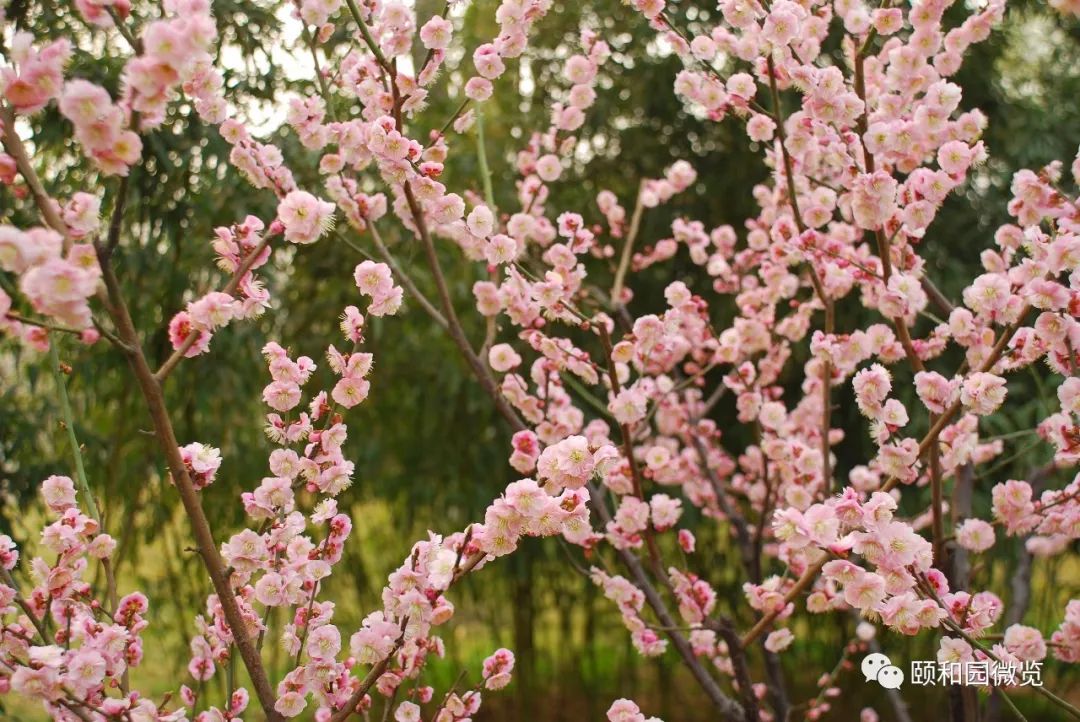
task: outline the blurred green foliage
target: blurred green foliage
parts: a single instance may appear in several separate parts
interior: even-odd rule
[[[737,120],[714,123],[687,112],[670,88],[680,65],[676,58],[655,52],[654,33],[632,10],[613,0],[574,3],[557,0],[523,59],[512,62],[495,98],[485,106],[486,145],[500,208],[514,208],[514,156],[533,128],[546,127],[548,104],[562,92],[561,61],[576,48],[581,27],[598,30],[615,51],[598,84],[598,99],[578,137],[587,142],[589,161],[557,183],[548,208],[576,210],[596,221],[595,193],[610,188],[629,209],[641,177],[658,177],[675,159],[690,159],[700,175],[694,188],[644,219],[644,243],[664,238],[677,215],[736,227],[755,212],[751,189],[769,173]],[[514,475],[506,463],[509,436],[446,336],[407,300],[405,314],[371,322],[367,340],[377,359],[370,400],[349,413],[348,456],[356,462],[355,484],[340,501],[353,512],[357,530],[328,592],[346,629],[376,605],[384,578],[426,529],[448,533],[475,519]],[[460,614],[449,629],[451,658],[431,672],[445,688],[465,664],[472,674],[494,644],[508,645],[518,654],[519,673],[508,692],[488,695],[484,719],[597,719],[611,698],[631,694],[669,722],[709,719],[672,656],[648,663],[635,656],[614,610],[574,568],[581,556],[550,540],[525,543],[520,552],[491,566],[454,596]],[[949,202],[923,244],[931,275],[948,297],[957,298],[1005,215],[1009,178],[1016,169],[1074,157],[1080,136],[1080,27],[1027,0],[1011,5],[1005,25],[988,42],[975,46],[959,76],[966,108],[979,107],[990,117],[986,138],[992,158]],[[107,529],[119,539],[121,592],[138,586],[150,594],[155,613],[144,673],[164,690],[183,678],[191,609],[201,608],[208,586],[154,444],[144,406],[118,354],[105,343],[87,349],[66,341],[61,352],[74,369],[69,383],[92,485],[104,504]],[[225,465],[204,499],[220,540],[243,519],[237,496],[267,474],[261,390],[268,379],[259,349],[271,338],[314,358],[337,337],[336,314],[357,297],[350,270],[362,258],[343,244],[324,239],[318,245],[276,253],[270,283],[275,307],[256,323],[238,324],[215,337],[211,353],[182,363],[165,388],[180,442],[199,441],[221,447]],[[152,360],[168,356],[167,321],[188,299],[222,283],[209,242],[214,227],[239,222],[247,213],[271,219],[276,202],[270,193],[252,189],[228,164],[228,145],[183,102],[172,104],[170,121],[146,139],[143,164],[132,174],[124,240],[115,263]],[[8,346],[0,359],[0,529],[25,539],[37,509],[33,494],[44,475],[71,472],[54,392],[42,358]],[[214,0],[221,36],[233,59],[226,81],[231,93],[278,104],[298,88],[278,63],[280,3]],[[11,18],[40,37],[78,37],[72,73],[116,88],[123,57],[62,5],[33,0],[12,6]],[[797,627],[798,651],[786,660],[796,702],[816,696],[816,676],[832,668],[853,627],[849,620],[817,619]],[[34,148],[55,195],[67,195],[95,177],[72,148],[67,124],[52,108],[34,122]],[[723,591],[720,604],[743,624],[750,622],[726,529],[706,528],[699,536],[698,569]],[[1029,622],[1051,629],[1078,579],[1075,557],[1039,565]],[[1033,376],[1011,380],[1009,413],[989,420],[994,434],[1023,432],[1054,403],[1053,389],[1037,385]],[[1028,475],[1048,454],[1022,434],[1007,439],[1005,455],[978,484]],[[698,270],[684,260],[646,273],[634,282],[637,309],[651,308],[673,275],[705,289]],[[450,187],[481,192],[473,134],[453,137],[445,179]],[[455,247],[440,248],[459,310],[472,309],[471,285],[483,270],[462,262]],[[287,129],[272,132],[303,187],[318,187],[311,155]],[[414,241],[386,220],[381,231],[425,291],[433,290]],[[470,48],[494,35],[493,2],[469,6],[461,35]],[[854,432],[838,447],[841,473],[870,457],[870,440]],[[34,224],[33,211],[0,185],[0,221]],[[461,99],[440,89],[429,99],[432,128],[451,116]],[[851,720],[862,705],[883,703],[859,683],[833,718]],[[682,2],[672,9],[689,30],[710,20],[709,4]],[[839,392],[834,424],[847,429],[863,428],[849,394]],[[980,579],[1006,595],[1013,562],[977,570]],[[889,638],[887,647],[912,659],[933,657],[927,643]],[[932,693],[909,701],[933,720],[943,701]],[[838,309],[841,330],[863,322],[853,301]],[[729,405],[714,412],[735,443],[741,438]],[[471,338],[484,335],[478,315],[464,312]],[[1036,719],[1050,719],[1034,699],[1019,698]],[[435,0],[417,0],[421,18],[442,8]],[[135,2],[137,17],[150,17],[157,4]],[[103,209],[110,209],[116,184],[106,182]],[[449,81],[459,87],[464,79],[450,64]]]

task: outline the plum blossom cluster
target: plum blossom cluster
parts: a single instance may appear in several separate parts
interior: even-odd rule
[[[658,717],[650,717],[646,718],[636,703],[627,699],[619,699],[614,702],[607,712],[607,719],[611,722],[663,722]]]
[[[42,227],[21,230],[4,224],[0,229],[0,269],[18,277],[18,290],[36,313],[57,323],[89,334],[86,339],[96,339],[89,300],[97,293],[101,273],[93,246],[85,243],[72,243],[54,230]],[[97,198],[82,197],[72,201],[84,204],[85,210],[70,209],[71,222],[85,234],[92,232],[97,226]],[[0,288],[0,330],[31,332],[9,316],[15,300]]]
[[[530,238],[541,272],[508,267],[502,284],[480,282],[473,289],[483,315],[504,314],[546,364],[532,367],[535,395],[514,371],[525,362],[509,343],[491,347],[490,367],[505,375],[501,393],[537,431],[515,434],[511,463],[548,474],[562,441],[536,402],[564,387],[551,376],[565,369],[609,394],[608,417],[633,439],[601,479],[620,498],[606,526],[612,547],[655,553],[649,538],[676,525],[680,516],[669,494],[642,495],[641,483],[676,486],[708,515],[731,522],[751,574],[761,576],[761,552],[753,553],[752,536],[769,524],[779,558],[814,583],[807,604],[816,612],[853,608],[907,635],[950,622],[982,635],[1000,616],[1002,602],[991,592],[952,591],[933,546],[919,531],[938,522],[943,505],[913,521],[894,517],[902,484],[927,487],[1001,455],[1004,444],[980,438],[979,419],[996,413],[1007,401],[1007,375],[1043,359],[1069,379],[1075,362],[1072,293],[1077,206],[1061,192],[1061,165],[1016,174],[1010,211],[1017,221],[1000,229],[982,259],[985,272],[922,338],[913,331],[932,301],[925,267],[917,252],[945,198],[968,179],[988,153],[979,138],[986,122],[979,111],[960,112],[961,88],[951,81],[968,46],[986,38],[1004,9],[993,2],[952,29],[942,26],[946,2],[928,2],[909,10],[774,4],[764,9],[732,3],[722,5],[723,22],[691,40],[671,26],[661,2],[637,4],[692,68],[680,75],[675,90],[718,120],[730,112],[746,119],[750,139],[766,145],[775,183],[754,189],[763,213],[749,223],[745,249],[738,249],[733,229],[679,220],[669,238],[633,257],[635,271],[674,257],[682,244],[713,279],[713,292],[734,295],[737,318],[718,335],[708,326],[708,302],[681,283],[669,286],[667,314],[617,320],[626,336],[598,360],[549,329],[531,330],[541,315],[610,334],[615,326],[605,314],[580,315],[582,267],[563,263],[548,240]],[[1027,541],[1030,549],[1053,554],[1074,538],[1066,523],[1077,516],[1071,489],[1048,491],[1038,505],[1026,485],[1012,482],[995,492],[994,523],[968,517],[955,531],[959,546],[982,552],[994,544],[994,525],[1006,525],[1011,533],[1046,532]],[[831,390],[850,379],[880,453],[851,471],[842,497],[827,498],[834,487],[832,449],[844,436],[830,425]],[[739,421],[756,426],[760,440],[735,457],[718,444],[721,435],[702,417],[717,401],[699,392],[703,375],[723,364],[722,391],[735,392]],[[594,578],[619,606],[640,650],[653,654],[640,583],[595,569]],[[1062,411],[1040,425],[1040,434],[1056,446],[1058,466],[1075,463],[1075,397],[1070,379],[1061,392]],[[771,622],[794,613],[795,581],[772,577],[746,585],[749,603]],[[880,314],[885,322],[839,334],[830,324],[810,334],[813,316],[850,297]],[[692,622],[709,589],[678,570],[656,571]],[[816,65],[833,11],[839,14],[853,47],[846,66]],[[802,396],[788,403],[777,381],[796,344],[809,339],[812,355],[803,368]],[[626,212],[612,193],[597,199],[613,240],[626,234]],[[891,392],[906,364],[926,412],[918,415]],[[967,368],[957,372],[934,368],[951,344],[963,351]],[[566,432],[608,441],[611,425],[594,422]],[[801,98],[801,107],[786,118],[778,114],[778,93],[788,91]],[[792,644],[791,631],[770,633],[766,651],[776,653]],[[750,61],[748,71],[720,78],[722,59]],[[547,300],[554,275],[563,283],[571,272],[573,293]],[[469,221],[476,231],[490,228],[490,214],[477,210]],[[655,189],[644,184],[639,204],[656,206]],[[921,438],[913,434],[928,418],[932,433]],[[693,536],[678,529],[677,539],[691,547]],[[527,306],[530,291],[542,308]]]
[[[129,688],[125,672],[139,663],[148,602],[140,593],[96,601],[83,578],[92,558],[107,566],[115,542],[76,506],[74,481],[52,476],[41,487],[53,520],[41,541],[56,561],[29,563],[30,594],[18,591],[14,542],[0,536],[0,687],[40,701],[56,719],[237,720],[252,702],[246,688],[219,700],[200,690],[242,658],[264,716],[338,722],[381,705],[396,722],[463,722],[478,713],[482,694],[510,683],[515,656],[501,648],[484,661],[477,684],[440,695],[421,677],[427,664],[447,653],[440,630],[456,613],[449,592],[462,577],[517,549],[523,538],[560,536],[587,554],[590,578],[619,611],[636,649],[646,657],[677,653],[722,719],[786,719],[791,712],[779,656],[800,645],[790,619],[799,611],[857,614],[862,644],[881,626],[901,634],[940,634],[938,661],[1014,663],[1080,659],[1080,606],[1070,601],[1052,634],[1016,622],[987,642],[1004,615],[1003,601],[965,560],[1014,535],[1039,559],[1063,553],[1080,535],[1080,477],[1057,483],[1080,459],[1080,289],[1080,209],[1061,163],[1014,174],[1006,223],[979,257],[982,271],[953,302],[939,292],[920,250],[935,241],[934,222],[950,195],[983,172],[985,115],[966,106],[956,78],[969,47],[986,39],[1005,13],[1002,0],[963,10],[946,0],[873,8],[860,3],[721,1],[718,14],[688,25],[662,0],[635,0],[633,5],[686,66],[673,85],[692,112],[714,121],[737,117],[771,173],[751,191],[759,209],[740,229],[677,216],[656,239],[641,244],[642,216],[697,187],[696,169],[684,159],[640,183],[634,200],[602,188],[592,209],[551,208],[552,188],[580,164],[586,114],[596,102],[613,48],[588,29],[566,56],[545,129],[531,131],[513,157],[517,183],[501,197],[444,183],[448,157],[483,118],[484,105],[553,4],[548,0],[503,0],[493,12],[499,34],[474,48],[455,47],[455,13],[420,18],[410,4],[302,0],[294,5],[310,53],[331,58],[330,38],[345,36],[332,67],[286,102],[285,126],[317,161],[317,173],[294,177],[281,149],[247,122],[214,60],[217,29],[207,0],[169,0],[162,16],[139,27],[116,100],[104,88],[66,73],[73,46],[14,32],[0,77],[6,132],[56,101],[83,153],[102,176],[129,174],[141,158],[141,134],[166,122],[169,102],[183,95],[231,146],[230,163],[278,204],[269,226],[256,216],[216,230],[211,249],[230,279],[221,289],[193,295],[167,326],[174,353],[157,372],[148,371],[136,332],[120,340],[150,404],[171,475],[198,532],[200,498],[213,494],[222,456],[207,442],[177,446],[159,386],[181,359],[206,352],[213,334],[270,308],[270,241],[280,236],[303,262],[305,247],[332,236],[369,233],[382,260],[355,265],[353,280],[368,304],[346,306],[340,318],[343,349],[331,344],[320,363],[273,340],[265,344],[268,474],[240,497],[248,526],[199,548],[215,587],[194,623],[187,683],[170,712]],[[387,578],[380,603],[350,635],[323,589],[351,535],[347,411],[368,399],[375,356],[364,350],[366,318],[397,314],[407,289],[449,334],[513,432],[508,462],[519,474],[464,531],[419,540]],[[20,299],[0,291],[0,328],[43,350],[65,329],[94,341],[92,304],[105,280],[114,328],[125,334],[120,290],[104,272],[117,243],[99,239],[100,191],[56,201],[30,192],[44,227],[0,227],[0,269],[16,277]],[[980,518],[954,491],[1008,450],[987,419],[1010,408],[1010,379],[1020,371],[1059,375],[1057,405],[1035,428],[1053,459],[1041,482],[993,479],[989,518]],[[714,522],[738,559],[749,630],[739,634],[689,524]],[[471,290],[488,331],[477,351],[457,317],[435,241],[447,241],[482,274]],[[426,260],[442,308],[426,300],[381,239],[376,224],[398,222]],[[837,448],[856,434],[838,426],[837,399],[850,388],[875,451],[852,468],[838,469]],[[111,33],[133,21],[126,0],[78,0],[84,20]],[[5,132],[0,182],[36,184],[16,134]],[[657,308],[635,294],[637,274],[661,272],[678,267]],[[453,118],[419,122],[440,81],[463,101]],[[292,666],[271,681],[254,638],[283,648]],[[606,713],[609,722],[651,722],[631,700],[617,700]],[[826,714],[835,679],[808,706],[811,720]],[[322,188],[300,189],[295,177],[321,177]],[[851,329],[848,308],[873,319]],[[1080,156],[1067,173],[1080,182]]]
[[[340,559],[353,524],[334,499],[349,485],[354,467],[342,454],[348,436],[342,413],[366,398],[372,354],[358,351],[343,353],[331,346],[327,353],[330,369],[341,377],[330,393],[319,391],[301,411],[303,388],[312,378],[317,366],[309,357],[292,358],[282,346],[272,343],[264,349],[272,378],[263,398],[274,411],[268,415],[267,435],[281,446],[269,455],[270,473],[254,491],[242,494],[246,511],[259,528],[242,530],[222,545],[222,555],[232,571],[230,579],[249,635],[267,633],[267,609],[286,608],[290,622],[274,633],[297,666],[277,683],[274,710],[285,717],[296,717],[314,703],[317,716],[372,706],[372,698],[352,673],[357,665],[379,665],[387,671],[378,679],[377,692],[390,698],[407,681],[417,679],[429,659],[444,656],[444,642],[432,631],[453,617],[454,606],[444,594],[461,575],[483,564],[486,545],[498,546],[485,526],[473,525],[468,532],[418,542],[400,568],[391,574],[383,595],[384,608],[367,616],[361,626],[347,641],[334,622],[334,603],[318,599],[322,582]],[[230,627],[215,594],[208,599],[206,614],[196,620],[200,633],[192,640],[189,670],[194,680],[205,683],[234,653]],[[554,534],[567,511],[533,484],[539,495],[517,505],[530,514],[530,531]],[[483,686],[494,691],[508,684],[513,666],[513,655],[504,650],[484,663]],[[438,718],[447,722],[466,718],[480,708],[480,693],[450,694]],[[398,700],[396,719],[419,719],[420,705],[431,701],[434,691],[429,687],[415,688],[414,698]],[[348,307],[342,317],[342,333],[355,349],[363,342],[363,318],[356,307]],[[303,493],[322,497],[309,514],[300,510]],[[188,707],[194,709],[199,701],[192,685],[181,690]],[[244,699],[230,710],[210,710],[217,715],[237,715],[247,703]],[[517,521],[521,534],[525,522]]]
[[[360,293],[370,298],[371,302],[368,308],[368,313],[373,316],[394,315],[399,309],[403,299],[403,289],[394,283],[389,266],[384,263],[378,263],[371,261],[364,261],[357,266],[354,271],[354,279]]]
[[[261,219],[249,215],[242,223],[215,229],[215,237],[212,243],[219,268],[232,274],[232,278],[223,290],[208,292],[187,304],[186,308],[173,316],[169,324],[169,338],[175,351],[186,357],[193,357],[207,352],[214,332],[237,320],[251,319],[261,315],[270,304],[270,293],[253,271],[269,262],[271,252],[269,242],[271,237],[281,232],[280,227],[272,226],[268,231]]]
[[[1080,497],[1080,477],[1074,477],[1070,483],[1061,489],[1044,491],[1037,500],[1028,481],[1011,480],[995,485],[991,493],[993,523],[977,519],[970,519],[965,522],[965,535],[970,543],[965,548],[975,547],[981,552],[993,545],[994,537],[993,525],[1003,525],[1007,535],[1029,535],[1025,542],[1028,551],[1038,556],[1048,557],[1062,553],[1077,536],[1077,504]]]
[[[904,634],[914,634],[922,628],[938,626],[946,612],[932,599],[921,599],[917,583],[923,575],[939,585],[938,593],[946,591],[944,577],[939,571],[932,569],[933,555],[932,545],[910,526],[894,519],[895,499],[882,492],[874,492],[864,504],[860,503],[854,490],[823,504],[813,504],[804,513],[790,508],[776,513],[777,537],[794,551],[812,545],[838,555],[847,552],[859,555],[873,570],[868,570],[843,557],[824,564],[822,579],[833,587],[820,589],[807,603],[821,612],[835,606],[834,598],[842,598],[844,604],[880,618],[884,624]]]
[[[12,66],[0,69],[0,93],[18,114],[35,114],[55,99],[61,113],[73,126],[75,135],[87,157],[106,175],[126,175],[141,156],[142,144],[138,131],[158,126],[164,121],[167,104],[180,84],[190,79],[196,67],[209,61],[211,48],[217,33],[208,2],[201,0],[177,0],[164,4],[167,18],[147,23],[139,39],[141,52],[128,61],[123,72],[123,96],[117,104],[103,87],[84,79],[64,77],[64,69],[73,52],[69,40],[59,40],[39,49],[33,47],[33,38],[27,33],[16,33],[11,54]],[[112,25],[112,13],[121,18],[129,13],[130,5],[81,2],[76,5],[86,21],[100,25]]]
[[[147,627],[148,600],[138,591],[118,599],[113,587],[106,602],[97,600],[87,576],[92,566],[109,564],[117,542],[79,508],[74,481],[70,477],[52,476],[41,482],[41,496],[53,520],[42,529],[41,547],[46,556],[38,556],[26,562],[32,587],[20,589],[12,576],[20,557],[10,536],[0,535],[0,675],[5,689],[37,701],[56,719],[73,719],[73,710],[93,713],[97,719],[128,717],[169,720],[182,718],[127,690],[126,674],[142,662],[144,654],[141,632]],[[122,695],[109,694],[118,687]]]
[[[17,112],[24,114],[32,114],[43,110],[62,90],[64,83],[64,72],[72,54],[71,42],[64,40],[59,40],[38,48],[34,46],[34,37],[29,33],[16,33],[11,43],[9,64],[0,69],[0,83],[5,101]]]
[[[360,629],[348,639],[348,659],[338,659],[345,646],[342,633],[333,622],[334,604],[318,600],[319,586],[339,560],[353,523],[338,508],[335,499],[349,484],[354,466],[341,453],[348,436],[341,411],[361,402],[367,393],[372,354],[356,351],[346,354],[331,347],[327,353],[331,369],[341,377],[330,393],[321,390],[302,411],[303,388],[312,378],[317,366],[309,357],[292,358],[283,347],[271,342],[264,350],[273,379],[264,391],[264,400],[275,411],[268,415],[267,434],[280,446],[268,458],[271,473],[254,492],[243,493],[244,508],[260,528],[240,531],[222,546],[222,556],[232,571],[230,579],[249,634],[267,633],[267,615],[256,610],[285,607],[293,620],[280,631],[280,644],[301,663],[277,684],[275,711],[292,718],[314,703],[320,715],[374,704],[351,673],[356,665],[380,665],[386,670],[377,683],[377,692],[389,698],[408,681],[417,679],[429,659],[444,656],[444,642],[433,630],[453,618],[454,606],[444,594],[464,574],[483,565],[485,559],[511,552],[521,535],[581,534],[588,526],[586,495],[570,488],[558,496],[529,479],[516,482],[488,510],[484,524],[472,524],[466,532],[417,543],[401,567],[391,574],[383,595],[384,608],[367,616]],[[228,660],[234,639],[214,594],[196,623],[201,633],[193,639],[189,671],[195,681],[206,682]],[[436,718],[449,722],[474,715],[480,704],[479,688],[467,693],[450,693]],[[484,662],[482,687],[498,690],[510,681],[514,656],[504,649]],[[386,267],[357,269],[358,279],[372,277],[370,285],[361,280],[359,290],[373,297],[372,308],[384,302],[379,296],[390,282]],[[433,689],[421,686],[397,704],[396,719],[419,719],[420,705],[432,701]],[[342,333],[354,348],[363,342],[363,318],[355,307],[349,307],[342,316]],[[583,459],[568,449],[578,475],[591,475],[594,455],[586,448]],[[299,494],[326,495],[308,515],[300,510]],[[199,701],[192,687],[185,687],[181,696],[192,710]],[[207,453],[194,445],[183,450],[189,459]],[[310,527],[326,530],[320,539],[307,533]],[[217,710],[215,714],[238,714],[246,700],[231,711]]]

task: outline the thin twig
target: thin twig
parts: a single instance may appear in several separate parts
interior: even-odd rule
[[[314,70],[318,86],[325,105],[327,114],[331,121],[335,121],[335,116],[331,102],[331,97],[328,85],[322,71],[318,55],[316,42],[308,27],[306,22],[301,21],[302,32],[305,42],[309,48],[312,56]]]
[[[652,584],[638,557],[627,548],[615,548],[616,553],[633,578],[649,606],[655,614],[666,634],[701,688],[709,698],[715,708],[723,719],[736,722],[744,718],[742,705],[723,692],[716,681],[694,653],[686,637],[677,630],[678,624],[657,590]],[[590,496],[589,504],[599,517],[602,524],[606,525],[612,522],[611,514],[604,505],[601,491],[592,481],[587,486]]]
[[[639,187],[634,209],[632,215],[631,222],[621,254],[610,296],[612,304],[617,307],[622,305],[622,298],[625,278],[629,269],[633,246],[639,233],[644,207],[643,201],[644,191],[647,181],[642,179]]]
[[[330,718],[330,722],[343,722],[353,714],[358,704],[386,670],[394,656],[404,643],[404,628],[402,631],[389,654],[376,664],[372,668],[360,683],[357,689],[350,697],[346,704]]]
[[[828,554],[823,554],[821,559],[807,568],[802,575],[788,591],[783,598],[782,604],[777,605],[775,609],[761,618],[742,638],[741,642],[744,647],[748,646],[768,628],[772,623],[786,608],[796,598],[813,583],[829,558]]]
[[[82,455],[78,440],[74,428],[74,417],[67,392],[65,379],[61,368],[56,341],[54,339],[49,345],[50,363],[54,379],[58,389],[61,411],[68,440],[72,448],[77,481],[87,503],[88,512],[101,529],[101,516],[97,502],[89,486]]]
[[[81,330],[52,323],[44,320],[31,319],[15,312],[7,312],[4,318],[27,325],[42,328],[51,331],[81,336],[83,332]]]
[[[369,226],[376,248],[381,256],[395,272],[402,284],[417,301],[429,316],[444,330],[448,329],[449,325],[446,319],[424,293],[420,291],[415,282],[393,255],[383,240],[375,224],[371,222]]]
[[[199,337],[199,331],[192,330],[181,344],[153,374],[154,381],[161,384],[183,359],[185,355],[197,341]],[[232,295],[254,263],[269,244],[271,236],[269,232],[260,242],[242,261],[222,291],[224,294]]]
[[[768,78],[777,130],[777,142],[780,148],[790,208],[800,234],[805,233],[807,229],[801,214],[794,176],[794,164],[786,145],[785,121],[776,79],[776,66],[771,52],[767,59]],[[831,393],[832,365],[829,360],[821,360],[822,412],[820,450],[822,457],[822,478],[824,490],[828,493],[832,487],[831,448],[829,438],[831,427],[832,398]],[[828,295],[824,284],[813,264],[808,263],[810,276],[814,290],[824,309],[825,315],[824,332],[829,335],[835,332],[834,303]]]

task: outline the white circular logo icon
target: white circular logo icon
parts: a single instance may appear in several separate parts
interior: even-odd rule
[[[871,653],[862,660],[861,669],[866,682],[875,681],[887,689],[898,689],[903,684],[905,677],[903,670],[893,664],[887,656],[881,653]]]

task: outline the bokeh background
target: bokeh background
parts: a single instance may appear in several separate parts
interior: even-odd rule
[[[644,219],[644,244],[664,238],[677,215],[740,228],[755,209],[751,190],[768,172],[737,121],[714,123],[689,113],[671,91],[680,62],[662,49],[641,17],[616,0],[556,1],[523,58],[510,62],[494,99],[485,105],[486,145],[499,207],[515,204],[513,157],[533,128],[547,127],[547,106],[564,88],[557,77],[583,26],[599,31],[615,51],[597,86],[599,98],[579,136],[586,141],[574,171],[557,183],[548,208],[576,210],[594,218],[596,192],[610,188],[629,208],[641,177],[658,177],[675,159],[688,159],[699,172],[698,184]],[[447,337],[408,299],[405,313],[371,322],[367,341],[377,357],[370,400],[350,412],[347,455],[356,462],[355,484],[338,501],[354,518],[355,532],[324,596],[338,601],[337,619],[349,630],[377,603],[386,575],[428,529],[449,533],[480,517],[489,501],[516,476],[506,463],[509,435]],[[497,645],[512,648],[519,660],[513,684],[502,693],[486,695],[482,720],[599,720],[614,697],[631,696],[668,722],[712,719],[673,656],[645,661],[634,652],[616,611],[577,570],[581,554],[552,539],[526,543],[455,590],[456,619],[446,628],[449,656],[425,678],[444,690],[464,667],[475,677],[481,659]],[[151,596],[152,612],[145,662],[135,678],[162,694],[185,680],[193,610],[201,609],[210,585],[191,546],[178,498],[165,477],[145,409],[120,356],[106,344],[84,349],[69,341],[61,351],[74,370],[69,383],[91,482],[104,506],[107,530],[119,539],[118,568],[122,593],[137,587]],[[956,299],[1003,221],[1012,172],[1075,156],[1080,139],[1080,25],[1031,0],[1018,0],[989,41],[975,46],[956,79],[964,88],[963,108],[980,107],[990,119],[985,139],[992,157],[946,205],[922,246],[933,277],[946,295]],[[271,338],[315,359],[336,336],[336,314],[357,297],[350,270],[362,257],[345,245],[326,238],[315,246],[275,253],[269,279],[275,307],[256,323],[237,324],[215,338],[211,354],[183,362],[165,389],[181,443],[199,441],[220,447],[225,463],[203,500],[220,539],[243,522],[238,496],[265,475],[268,445],[262,434],[261,390],[268,378],[258,349]],[[240,221],[246,213],[271,218],[277,201],[267,192],[253,190],[227,163],[229,147],[182,102],[172,105],[173,121],[146,137],[144,163],[132,173],[126,238],[115,262],[151,359],[168,356],[167,321],[191,296],[220,284],[209,242],[214,227]],[[72,472],[53,385],[42,356],[6,345],[0,353],[0,531],[33,548],[35,523],[42,518],[35,488],[47,474]],[[250,99],[245,111],[283,150],[302,187],[317,187],[314,160],[271,109],[312,81],[284,3],[214,0],[230,92]],[[1010,380],[1010,404],[983,427],[1006,440],[1006,453],[978,471],[976,511],[986,511],[989,485],[1008,478],[1025,478],[1050,458],[1030,429],[1055,407],[1054,390],[1033,373]],[[1031,565],[1019,540],[1007,539],[1002,553],[975,570],[976,581],[1010,600],[1010,581],[1031,567],[1033,594],[1021,618],[1049,634],[1080,585],[1076,551]],[[75,37],[79,46],[71,71],[117,90],[122,59],[61,2],[14,0],[8,18],[41,37]],[[815,697],[818,676],[832,669],[853,630],[852,619],[821,616],[795,625],[797,643],[783,655],[794,701]],[[33,145],[57,196],[77,191],[89,173],[68,139],[67,123],[51,108],[35,123]],[[722,527],[699,533],[700,559],[721,594],[720,607],[746,627],[753,619],[740,595],[736,556]],[[471,337],[484,334],[469,290],[482,271],[446,243],[440,251]],[[835,424],[853,431],[837,449],[840,472],[869,459],[872,449],[848,392],[840,391]],[[697,268],[684,261],[652,269],[635,282],[637,307],[655,307],[663,287],[677,276],[702,289]],[[474,134],[454,138],[445,180],[453,188],[481,191]],[[828,719],[853,720],[868,703],[892,719],[880,690],[863,685],[857,672],[840,680],[849,690]],[[482,0],[454,12],[467,48],[495,35],[494,0]],[[415,243],[390,221],[381,231],[424,289],[432,290]],[[904,694],[916,719],[944,719],[945,695],[939,688]],[[894,659],[933,659],[932,640],[889,637],[882,642]],[[432,96],[426,122],[439,127],[461,100],[443,84]],[[708,2],[678,2],[673,7],[687,30],[710,20],[716,9]],[[1076,702],[1080,674],[1050,663],[1046,683]],[[0,185],[0,223],[33,223]],[[731,408],[720,404],[714,413],[735,449],[741,438]],[[1024,693],[1017,700],[1032,720],[1054,720],[1056,713]],[[0,719],[41,719],[40,713],[0,698]],[[845,304],[839,324],[851,328],[861,322],[858,309]],[[438,0],[416,0],[421,19],[441,10]],[[151,16],[158,4],[135,2],[136,15]],[[450,85],[463,79],[452,69],[468,58],[450,58]],[[283,669],[288,660],[271,652],[271,669]],[[968,11],[959,3],[948,12],[960,18]],[[352,236],[357,245],[370,249],[370,239]]]

